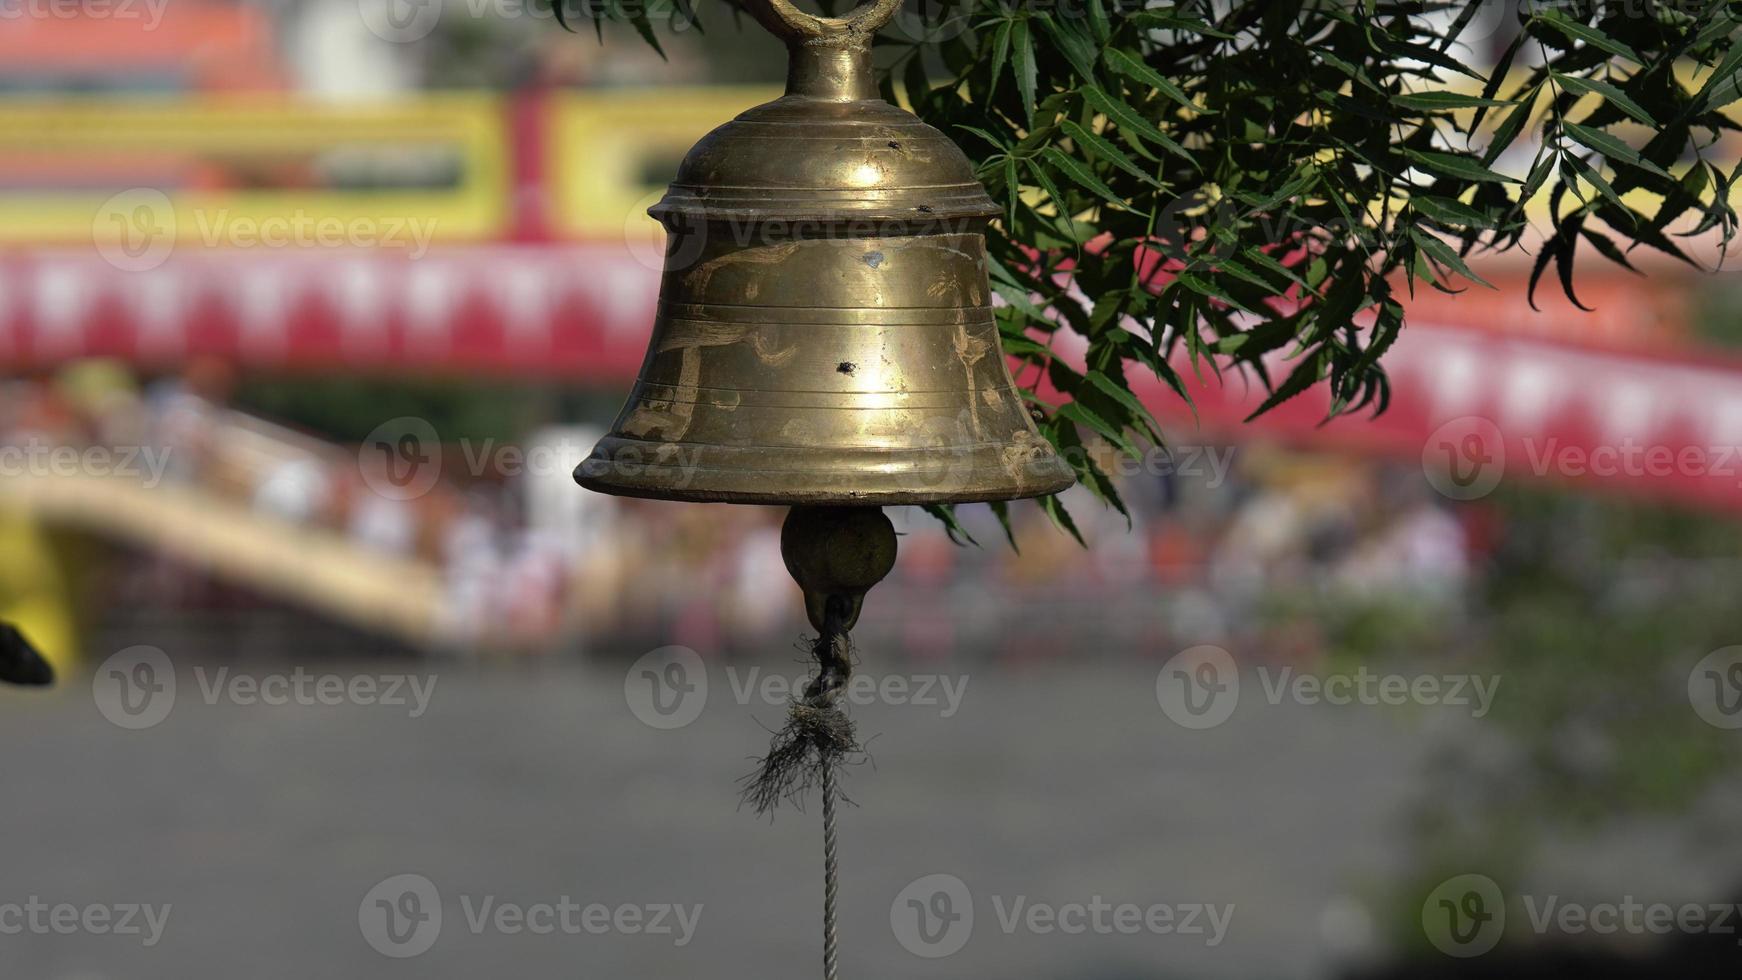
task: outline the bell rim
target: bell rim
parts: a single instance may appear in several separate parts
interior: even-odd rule
[[[1050,451],[1019,466],[1025,478],[1009,479],[1010,469],[975,469],[981,480],[964,477],[958,488],[918,487],[906,482],[908,473],[795,467],[707,466],[681,466],[636,461],[626,466],[609,455],[610,448],[654,448],[675,445],[610,436],[574,469],[573,478],[583,489],[615,496],[662,500],[791,506],[823,504],[881,506],[1009,501],[1047,496],[1067,490],[1077,482],[1066,463]],[[889,455],[918,460],[927,454],[896,450]],[[877,486],[879,475],[890,482],[887,486]],[[984,479],[989,472],[1007,479]]]

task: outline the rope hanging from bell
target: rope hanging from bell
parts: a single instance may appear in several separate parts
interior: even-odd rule
[[[837,906],[839,875],[836,823],[837,804],[845,798],[839,788],[839,769],[863,755],[854,724],[841,704],[854,664],[849,630],[857,621],[865,592],[887,575],[895,559],[896,541],[892,525],[880,509],[869,507],[794,507],[782,528],[782,554],[789,571],[804,591],[807,615],[818,634],[809,647],[817,668],[801,695],[792,700],[785,725],[772,737],[768,753],[745,782],[744,801],[765,814],[785,800],[799,806],[811,788],[821,789],[824,841],[823,959],[825,980],[838,980],[838,925]]]
[[[837,770],[862,754],[854,724],[840,704],[852,669],[851,640],[843,625],[848,602],[834,595],[825,601],[825,625],[809,646],[816,670],[802,693],[790,702],[786,724],[775,734],[756,771],[746,778],[743,800],[761,814],[769,813],[783,800],[796,804],[814,787],[825,786],[825,808],[834,803],[829,797]]]

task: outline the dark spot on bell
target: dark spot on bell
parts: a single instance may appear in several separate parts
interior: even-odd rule
[[[889,141],[887,145],[890,149],[900,150],[901,148],[899,142],[895,141]]]
[[[883,253],[879,251],[873,251],[866,253],[863,257],[864,263],[873,269],[877,269],[884,259]]]
[[[923,213],[932,213],[934,209],[930,206],[926,205],[921,205],[916,209]]]
[[[845,375],[851,375],[856,369],[856,363],[848,361],[843,361],[838,364],[836,369],[838,373]]]

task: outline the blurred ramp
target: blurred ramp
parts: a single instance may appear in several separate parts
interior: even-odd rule
[[[151,485],[130,477],[78,475],[29,475],[0,479],[0,503],[45,522],[77,527],[183,560],[226,580],[356,625],[425,647],[437,646],[446,593],[441,573],[434,565],[372,552],[333,532],[286,523],[210,492],[175,484]]]

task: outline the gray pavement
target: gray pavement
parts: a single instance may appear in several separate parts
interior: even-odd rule
[[[304,668],[314,673],[413,673],[436,685],[420,718],[411,706],[206,703],[215,668],[178,664],[175,707],[159,725],[132,732],[105,720],[83,675],[45,696],[0,691],[6,845],[0,859],[0,931],[7,929],[6,904],[72,905],[82,918],[68,935],[47,924],[0,936],[0,977],[19,980],[562,977],[816,978],[821,854],[816,810],[763,819],[736,807],[737,784],[782,712],[759,698],[737,704],[750,672],[710,668],[708,700],[693,724],[665,731],[643,724],[625,703],[625,664],[530,670],[408,663]],[[959,706],[872,703],[854,708],[876,760],[849,776],[857,807],[843,810],[843,976],[850,978],[1309,978],[1329,975],[1340,939],[1352,930],[1348,896],[1407,865],[1406,819],[1426,747],[1410,720],[1378,709],[1276,706],[1245,698],[1230,721],[1210,731],[1185,731],[1157,709],[1154,661],[1017,669],[967,668]],[[403,873],[424,876],[440,898],[422,907],[392,893],[399,939],[437,904],[443,920],[422,955],[392,959],[370,945],[380,883]],[[958,878],[974,910],[971,930],[948,933],[940,916],[916,942],[911,883],[936,874]],[[158,943],[88,927],[82,917],[91,905],[116,916],[133,904],[171,907]],[[1160,905],[1179,927],[1191,905],[1234,905],[1221,942],[1158,927],[1148,917]],[[566,895],[577,907],[570,930],[539,915]],[[648,927],[680,925],[671,905],[696,914],[688,941]],[[554,932],[515,931],[521,909]],[[245,674],[266,677],[292,668],[251,663]],[[962,904],[928,907],[961,920]]]

